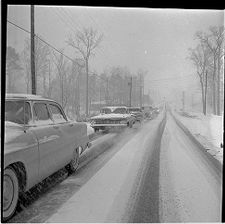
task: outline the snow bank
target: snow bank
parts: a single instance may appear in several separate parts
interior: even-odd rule
[[[210,120],[209,119],[211,133],[212,137],[212,141],[214,145],[220,147],[220,145],[223,141],[223,116],[221,116],[211,115]]]
[[[201,113],[187,112],[178,112],[176,114],[178,118],[189,130],[206,149],[208,149],[207,153],[208,152],[212,155],[222,163],[223,163],[223,148],[221,148],[221,143],[223,143],[223,116],[209,115],[205,115]]]
[[[88,137],[89,135],[94,133],[94,129],[92,128],[90,123],[88,122],[84,122],[87,126],[87,133]]]

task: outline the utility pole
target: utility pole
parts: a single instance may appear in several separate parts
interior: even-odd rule
[[[131,104],[132,96],[132,75],[130,78],[130,82],[128,82],[129,87],[130,85],[129,99],[129,105],[131,108],[132,102]]]
[[[142,83],[142,76],[140,74],[140,109],[142,106],[142,86],[143,88]]]
[[[100,78],[100,90],[99,94],[100,106],[100,110],[101,108],[101,83],[102,83]]]
[[[109,103],[109,80],[107,76],[106,79],[106,83],[105,96],[105,100],[107,107]]]
[[[35,41],[34,24],[34,5],[31,5],[30,11],[31,21],[31,88],[32,94],[36,94],[36,85],[35,68]]]
[[[205,106],[204,110],[206,116],[207,111],[206,113],[207,109],[207,71],[206,69],[206,73],[205,86],[205,103],[204,108]]]

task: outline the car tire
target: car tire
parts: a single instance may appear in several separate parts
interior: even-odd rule
[[[69,174],[70,174],[74,173],[77,169],[79,165],[79,148],[75,150],[74,149],[73,157],[69,164],[66,166],[66,168]]]
[[[99,129],[98,128],[94,128],[94,132],[99,132]]]
[[[19,182],[18,177],[16,171],[11,167],[9,167],[4,170],[3,185],[3,220],[6,221],[10,219],[14,214],[16,210],[18,204],[19,194]]]

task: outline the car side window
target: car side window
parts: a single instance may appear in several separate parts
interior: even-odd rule
[[[40,124],[49,124],[53,123],[53,122],[50,117],[49,110],[48,112],[47,104],[45,103],[35,103],[33,107],[34,111],[34,117],[35,123]]]
[[[54,122],[58,123],[62,123],[67,121],[61,110],[57,105],[53,104],[49,104],[49,106],[52,116],[52,120],[53,118]]]

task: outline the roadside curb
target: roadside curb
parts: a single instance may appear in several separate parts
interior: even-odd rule
[[[203,144],[199,141],[197,139],[192,133],[173,113],[174,112],[170,112],[172,116],[177,124],[185,133],[201,150],[205,155],[209,161],[211,161],[218,171],[222,173],[222,168],[223,166],[219,160],[218,160],[213,156],[209,153],[208,154],[207,150]]]

